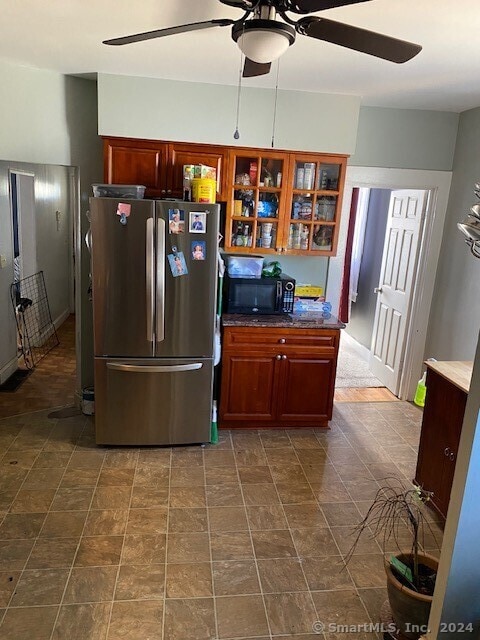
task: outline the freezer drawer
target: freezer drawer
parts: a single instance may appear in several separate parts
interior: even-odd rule
[[[188,360],[184,359],[134,359],[95,358],[95,423],[97,444],[114,445],[168,445],[202,443],[210,440],[213,367],[213,359]]]

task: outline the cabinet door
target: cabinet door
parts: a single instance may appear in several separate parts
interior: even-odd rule
[[[227,183],[227,216],[225,232],[225,247],[228,252],[271,254],[281,250],[283,245],[284,213],[286,200],[285,189],[286,180],[284,175],[288,165],[288,154],[279,152],[269,152],[258,149],[230,150],[229,157]]]
[[[217,173],[217,201],[223,201],[226,199],[225,192],[225,179],[226,149],[224,148],[207,145],[195,145],[172,143],[170,146],[170,170],[169,187],[171,196],[183,199],[183,166],[190,164],[203,164],[215,168]]]
[[[277,366],[279,362],[273,354],[258,355],[257,353],[239,351],[235,354],[224,352],[222,359],[222,384],[220,414],[220,421],[226,423],[233,421],[243,422],[254,421],[260,423],[271,422],[274,418],[276,406]]]
[[[288,176],[290,183],[289,199],[285,218],[284,239],[284,250],[288,253],[332,256],[336,254],[340,224],[340,216],[346,165],[346,158],[339,156],[322,156],[302,154],[291,154]]]
[[[283,423],[317,423],[325,427],[332,415],[336,362],[335,356],[306,353],[298,353],[296,354],[282,354],[282,363],[281,379],[278,396],[278,420]]]
[[[138,184],[146,186],[145,197],[161,197],[166,195],[166,179],[167,145],[158,142],[150,141],[122,139],[104,139],[104,178],[107,184]]]

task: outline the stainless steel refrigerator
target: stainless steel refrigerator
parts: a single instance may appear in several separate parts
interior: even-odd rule
[[[173,201],[123,200],[111,198],[91,198],[92,265],[95,371],[95,422],[97,443],[113,445],[165,445],[209,442],[210,438],[217,269],[217,247],[219,206]]]

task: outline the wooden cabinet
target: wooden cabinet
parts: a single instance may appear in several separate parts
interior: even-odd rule
[[[225,178],[224,178],[227,150],[219,146],[120,138],[104,138],[104,181],[109,184],[141,184],[146,186],[145,197],[160,198],[183,198],[183,164],[205,164],[217,169],[217,201],[224,201]]]
[[[346,156],[305,154],[244,149],[231,149],[229,153],[227,184],[227,215],[225,248],[230,252],[253,253],[260,251],[267,254],[273,253],[324,255],[335,255],[338,241],[339,225],[346,166]]]
[[[447,369],[445,365],[463,365],[467,363],[440,363],[429,363],[426,380],[427,392],[424,411],[415,479],[416,483],[426,490],[433,492],[431,503],[442,516],[446,517],[448,508],[465,408],[468,392],[468,388],[457,386],[456,381],[447,377]],[[434,367],[440,367],[437,371]]]
[[[228,327],[224,327],[220,412],[220,427],[232,427],[327,426],[332,415],[335,378],[339,339],[339,329],[301,329],[266,327]]]

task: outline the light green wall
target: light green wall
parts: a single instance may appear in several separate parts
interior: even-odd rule
[[[436,111],[367,107],[362,107],[360,111],[356,149],[349,161],[350,165],[371,167],[440,170],[451,170],[458,125],[459,115],[455,113]]]
[[[99,74],[98,79],[99,103],[99,133],[103,135],[209,143],[262,147],[271,147],[274,109],[274,90],[243,87],[242,92],[239,130],[241,137],[237,143],[233,138],[236,116],[237,88],[232,86]],[[279,90],[278,97],[275,142],[275,148],[318,151],[346,154],[354,153],[360,98],[355,96],[335,95]]]
[[[452,181],[438,269],[435,286],[434,297],[430,318],[426,353],[426,357],[434,357],[440,360],[473,360],[480,326],[480,260],[474,258],[464,242],[464,237],[456,227],[457,223],[467,216],[470,206],[478,200],[473,193],[474,184],[480,180],[480,108],[461,113],[454,160]]]

